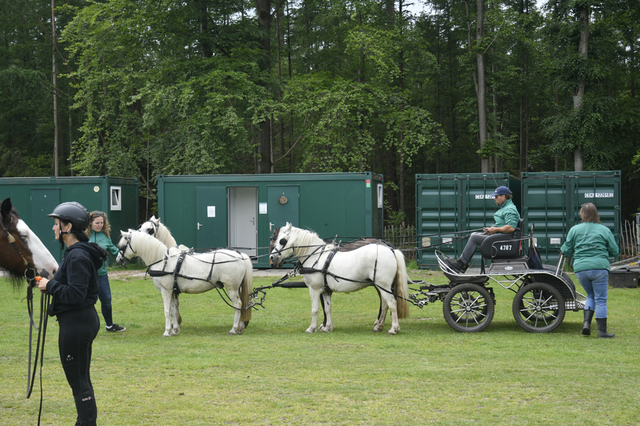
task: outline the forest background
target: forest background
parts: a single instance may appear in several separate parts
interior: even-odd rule
[[[640,104],[636,90],[640,76],[640,0],[461,1],[328,0],[103,0],[0,0],[0,98],[0,177],[35,176],[106,175],[139,178],[145,218],[154,212],[157,175],[197,174],[371,171],[385,175],[385,210],[388,223],[414,222],[415,173],[509,172],[519,178],[522,171],[622,170],[622,219],[629,219],[640,207]]]

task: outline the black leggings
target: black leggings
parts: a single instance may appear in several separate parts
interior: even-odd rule
[[[100,325],[99,317],[94,307],[84,309],[65,312],[57,315],[59,326],[59,349],[61,362],[68,382],[76,399],[76,404],[80,421],[76,424],[82,424],[80,418],[86,416],[81,412],[89,410],[87,414],[95,423],[95,400],[90,375],[90,367],[93,341],[97,335]],[[86,409],[82,409],[80,405],[87,405],[87,399],[91,406]],[[82,401],[86,403],[79,405]]]

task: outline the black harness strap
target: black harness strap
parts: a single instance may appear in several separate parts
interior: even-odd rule
[[[180,277],[179,273],[187,253],[185,252],[181,252],[177,260],[176,266],[173,272],[174,281],[173,292],[175,298],[177,299],[180,293],[180,291],[177,279]]]

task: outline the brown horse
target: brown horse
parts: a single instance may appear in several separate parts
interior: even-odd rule
[[[2,201],[0,221],[0,268],[7,272],[10,280],[16,285],[23,283],[24,279],[33,280],[37,275],[48,277],[53,277],[58,267],[57,262],[41,241],[18,215],[12,205],[10,197]]]

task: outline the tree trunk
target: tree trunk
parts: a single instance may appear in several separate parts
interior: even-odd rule
[[[52,75],[53,97],[54,142],[53,153],[53,162],[54,176],[59,177],[59,161],[58,156],[59,130],[58,115],[57,92],[57,72],[56,49],[56,34],[55,11],[55,1],[51,0],[52,28]]]
[[[579,6],[579,14],[582,27],[579,44],[579,54],[585,62],[588,58],[589,28],[589,10],[588,5],[584,4]],[[573,100],[574,110],[578,110],[581,108],[584,96],[585,88],[585,80],[581,79],[574,91]],[[574,171],[583,171],[583,157],[580,145],[574,148]]]
[[[255,0],[259,29],[261,33],[260,39],[263,56],[260,61],[260,70],[267,73],[270,69],[270,32],[272,20],[271,11],[271,4],[270,0]],[[271,119],[267,118],[263,122],[259,123],[258,140],[258,154],[257,173],[272,173],[271,130]],[[261,82],[265,87],[267,82]]]
[[[482,42],[484,34],[484,16],[485,4],[484,0],[477,0],[476,44],[477,52],[476,51],[477,71],[477,97],[478,109],[479,131],[479,138],[480,148],[484,147],[487,140],[487,128],[486,105],[486,79],[485,72],[484,55],[481,49]],[[489,172],[489,159],[485,157],[481,157],[480,166],[481,164],[481,172],[485,173]]]

